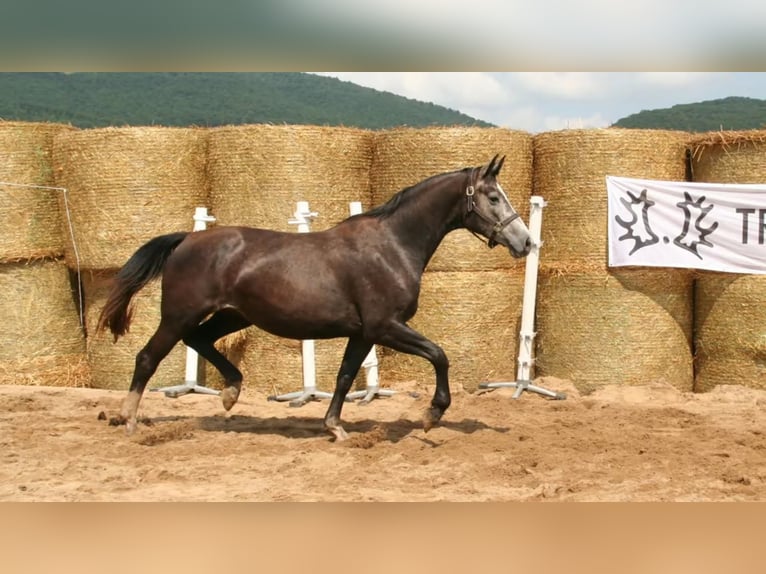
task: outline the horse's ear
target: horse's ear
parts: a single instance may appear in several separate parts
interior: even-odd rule
[[[481,169],[481,178],[483,179],[488,176],[492,174],[492,170],[495,169],[495,163],[497,160],[497,155],[494,156],[486,166]]]
[[[502,156],[499,161],[494,167],[492,173],[496,178],[498,175],[504,163],[505,159],[506,156]]]
[[[504,163],[506,156],[502,156],[498,162],[499,154],[496,154],[492,159],[488,165],[482,169],[481,174],[481,178],[492,177],[497,177]]]

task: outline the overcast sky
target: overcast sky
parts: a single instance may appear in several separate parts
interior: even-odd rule
[[[528,131],[534,133],[559,129],[585,127],[605,127],[628,115],[647,109],[665,108],[677,104],[690,103],[732,96],[742,96],[766,99],[766,73],[759,72],[402,72],[325,72],[321,73],[364,86],[447,107],[500,126]]]

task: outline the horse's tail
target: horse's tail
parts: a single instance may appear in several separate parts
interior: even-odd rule
[[[118,272],[98,321],[97,332],[108,327],[113,334],[115,341],[128,331],[132,319],[133,309],[130,304],[133,296],[151,281],[160,275],[167,260],[174,250],[187,236],[189,232],[179,232],[156,237],[152,239],[138,249]]]

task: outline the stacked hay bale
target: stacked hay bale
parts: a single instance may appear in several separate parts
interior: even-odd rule
[[[99,388],[126,389],[130,382],[135,356],[159,323],[159,283],[152,284],[138,297],[138,306],[129,335],[114,344],[110,333],[95,333],[95,326],[112,278],[138,247],[155,236],[181,230],[192,230],[194,208],[208,204],[205,175],[206,131],[192,128],[127,127],[84,130],[59,134],[54,140],[53,161],[57,185],[68,189],[68,205],[74,233],[65,244],[66,260],[70,267],[80,269],[83,274],[83,287],[86,304],[87,353],[92,373],[92,386]],[[150,382],[150,386],[163,386],[183,382],[185,349],[179,344],[164,361]]]
[[[0,384],[20,384],[84,386],[88,379],[84,335],[80,324],[78,298],[66,266],[61,260],[63,256],[63,239],[58,207],[59,191],[42,188],[54,185],[51,166],[51,149],[54,135],[71,130],[71,126],[45,123],[0,122],[0,217],[4,221],[0,231],[0,290],[3,294],[1,311],[5,326],[0,332]]]
[[[453,387],[459,385],[472,392],[481,382],[489,380],[513,380],[522,300],[524,266],[522,260],[514,260],[504,248],[490,250],[466,230],[457,230],[447,235],[430,262],[422,280],[419,312],[410,322],[411,326],[442,347],[450,360],[450,379]],[[532,181],[532,136],[525,132],[503,129],[453,127],[420,129],[399,128],[376,134],[371,175],[373,204],[379,205],[404,188],[415,184],[432,175],[487,164],[496,153],[507,156],[498,180],[514,206],[527,222]],[[382,348],[380,352],[380,376],[382,385],[405,380],[434,381],[434,370],[427,360]]]
[[[311,231],[319,231],[333,226],[349,216],[349,202],[360,201],[364,210],[371,208],[369,173],[372,154],[372,132],[354,128],[286,125],[246,125],[215,128],[210,131],[207,172],[209,182],[211,207],[219,225],[243,225],[296,233],[297,227],[288,223],[299,201],[308,201],[311,210],[319,215],[311,224]],[[224,340],[227,356],[235,358],[248,386],[275,394],[298,390],[302,386],[300,342],[283,340],[256,329],[248,329],[243,337]],[[315,342],[317,387],[328,392],[333,389],[345,346],[345,339]],[[218,373],[208,367],[207,378],[214,385],[221,383]]]
[[[571,379],[582,393],[607,384],[639,384],[660,380],[684,391],[692,390],[692,309],[693,273],[687,270],[637,267],[607,268],[607,209],[605,175],[663,180],[682,181],[686,178],[686,133],[671,131],[609,129],[567,130],[537,134],[534,139],[534,193],[544,197],[548,204],[543,213],[541,263],[538,289],[536,354],[537,374]]]
[[[695,355],[695,391],[708,391],[720,384],[738,384],[761,389],[766,388],[766,334],[763,318],[763,302],[766,298],[766,276],[708,272],[699,272],[695,285],[695,324],[694,333]],[[730,184],[766,184],[766,129],[735,132],[719,132],[702,135],[692,141],[691,168],[693,181]]]

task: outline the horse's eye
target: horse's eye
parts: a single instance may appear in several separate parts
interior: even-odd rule
[[[490,197],[489,195],[489,201],[491,205],[497,205],[499,202],[499,197],[495,195],[491,195]]]

